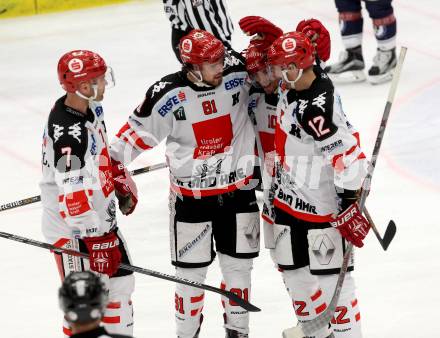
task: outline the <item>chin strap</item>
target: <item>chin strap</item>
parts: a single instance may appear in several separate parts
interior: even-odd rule
[[[303,74],[303,69],[300,69],[297,77],[293,81],[288,79],[287,72],[286,68],[285,70],[282,70],[282,72],[283,80],[290,85],[292,89],[295,89],[295,84],[300,78]]]
[[[193,83],[198,86],[201,87],[211,87],[211,86],[207,84],[203,81],[203,77],[200,71],[198,70],[188,70],[188,72],[192,75],[195,80]]]
[[[94,101],[96,99],[97,95],[97,87],[99,86],[95,85],[92,85],[93,91],[94,92],[93,96],[89,97],[86,96],[82,94],[81,94],[78,90],[74,93],[80,97],[89,101]]]

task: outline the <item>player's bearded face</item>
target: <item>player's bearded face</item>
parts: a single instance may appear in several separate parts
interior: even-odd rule
[[[208,63],[206,62],[201,65],[200,69],[203,79],[204,82],[212,86],[217,86],[221,84],[223,78],[224,62],[224,58],[220,58],[219,60],[213,63]]]

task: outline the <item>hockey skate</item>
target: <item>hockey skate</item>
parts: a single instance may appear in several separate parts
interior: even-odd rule
[[[241,333],[237,331],[229,329],[226,329],[226,334],[225,338],[247,338],[249,337],[247,333]]]
[[[324,69],[328,74],[334,83],[351,83],[364,81],[366,79],[363,69],[364,71],[365,66],[362,54],[362,46],[357,47],[348,49],[340,53],[339,60],[337,63],[328,66]]]
[[[397,63],[396,53],[394,48],[390,50],[382,50],[378,48],[377,53],[373,60],[373,64],[368,72],[368,80],[373,84],[378,84],[386,82],[392,80],[393,73]]]

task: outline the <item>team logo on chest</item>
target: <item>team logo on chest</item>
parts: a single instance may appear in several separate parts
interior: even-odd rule
[[[184,107],[179,107],[178,109],[173,112],[173,114],[175,117],[177,121],[181,121],[186,120],[186,117]]]

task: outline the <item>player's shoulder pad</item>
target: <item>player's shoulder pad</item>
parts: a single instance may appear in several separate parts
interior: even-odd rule
[[[86,117],[74,109],[64,105],[64,97],[58,100],[51,112],[48,119],[48,135],[52,140],[54,156],[54,165],[60,173],[82,168],[85,164],[85,157],[88,146],[88,130],[86,126],[86,122],[93,122],[94,117],[91,111]]]
[[[316,72],[317,77],[308,90],[296,92],[297,94],[297,105],[295,111],[298,120],[305,132],[313,137],[316,141],[321,141],[333,135],[338,129],[333,120],[334,90],[332,83],[325,72]]]
[[[182,72],[177,72],[166,76],[157,81],[152,85],[151,85],[147,91],[143,102],[135,109],[134,114],[140,117],[146,117],[150,116],[153,108],[159,101],[171,91],[177,88],[185,86],[185,83],[182,77]]]
[[[223,75],[225,76],[232,73],[237,72],[246,72],[245,58],[239,53],[232,49],[228,49],[225,57],[224,64],[224,71]]]

